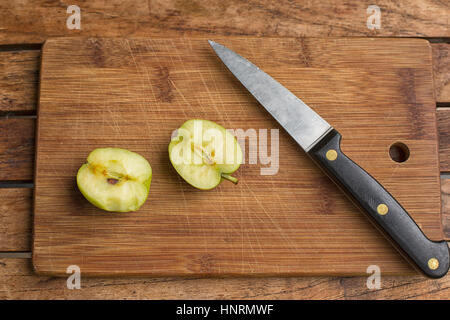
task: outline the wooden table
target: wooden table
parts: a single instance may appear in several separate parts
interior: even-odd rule
[[[381,29],[369,30],[366,25],[368,4],[360,1],[341,0],[321,2],[276,0],[272,1],[254,0],[241,3],[229,0],[215,1],[189,1],[163,0],[135,1],[127,0],[75,2],[81,9],[81,30],[70,30],[66,28],[67,5],[58,1],[28,0],[0,3],[0,283],[0,299],[123,299],[127,298],[148,299],[322,299],[450,299],[450,276],[437,280],[428,280],[420,276],[410,277],[382,277],[382,290],[368,290],[365,277],[245,278],[212,279],[160,278],[82,278],[82,290],[67,290],[65,278],[40,277],[33,274],[30,257],[35,129],[40,49],[44,39],[55,36],[114,36],[121,37],[194,36],[237,35],[315,37],[379,36],[386,37],[422,37],[430,40],[433,56],[440,150],[443,224],[446,237],[450,239],[450,136],[450,3],[436,0],[416,0],[410,1],[380,0],[376,3],[381,9]]]

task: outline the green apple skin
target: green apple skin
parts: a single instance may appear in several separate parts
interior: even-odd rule
[[[125,212],[136,211],[144,204],[148,197],[152,176],[152,170],[150,165],[146,159],[140,155],[125,149],[117,148],[99,148],[92,151],[87,158],[87,163],[83,164],[78,171],[77,176],[77,184],[80,191],[87,200],[95,206],[103,210],[113,212]]]
[[[215,188],[225,179],[237,184],[238,180],[230,175],[240,168],[242,161],[242,151],[239,144],[234,136],[223,127],[216,123],[208,120],[196,119],[192,119],[187,121],[177,130],[177,134],[172,138],[169,144],[168,149],[170,161],[177,172],[187,183],[196,188],[202,190],[209,190]],[[194,126],[195,122],[201,122],[203,133],[210,129],[214,129],[222,135],[227,142],[223,146],[222,156],[229,155],[232,161],[217,161],[215,154],[214,145],[211,141],[202,141],[201,146],[195,146],[194,137]],[[188,161],[188,164],[184,163],[179,159],[184,156],[180,156],[180,150],[184,150],[187,148],[194,150],[201,150],[200,152],[205,159],[200,163],[194,163]],[[190,155],[196,157],[195,151]]]

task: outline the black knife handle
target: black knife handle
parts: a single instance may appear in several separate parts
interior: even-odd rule
[[[443,277],[449,269],[449,248],[446,241],[435,242],[428,239],[407,212],[394,198],[391,194],[387,191],[370,175],[345,155],[340,148],[341,135],[333,129],[307,153],[364,213],[365,213],[380,231],[392,241],[397,249],[415,266],[428,277],[435,278]]]

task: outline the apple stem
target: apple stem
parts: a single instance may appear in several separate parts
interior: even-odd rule
[[[238,182],[238,179],[234,177],[227,174],[222,173],[221,176],[223,178],[230,181],[235,184],[239,183]]]

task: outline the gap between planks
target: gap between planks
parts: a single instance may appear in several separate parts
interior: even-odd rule
[[[23,252],[18,251],[14,252],[0,252],[0,260],[1,258],[14,259],[29,259],[32,257],[32,253],[29,251]]]

